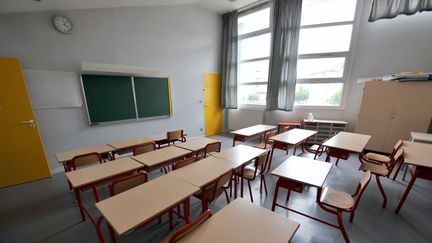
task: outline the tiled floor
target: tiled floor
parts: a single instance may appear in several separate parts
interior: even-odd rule
[[[48,179],[8,188],[0,189],[0,242],[98,242],[93,225],[87,221],[81,222],[79,212],[72,193],[68,190],[66,178],[62,172]],[[418,180],[415,185],[399,215],[393,214],[407,184],[399,178],[395,181],[384,178],[382,181],[389,200],[386,210],[381,208],[382,199],[374,178],[371,182],[365,192],[359,206],[354,223],[349,223],[348,215],[344,215],[344,222],[349,235],[352,242],[432,242],[431,218],[432,214],[432,185],[430,181]],[[292,242],[343,242],[343,238],[338,230],[320,223],[277,207],[276,212],[302,224]],[[361,174],[358,170],[359,163],[357,156],[352,156],[346,161],[340,161],[339,166],[334,165],[324,185],[348,192],[354,192]],[[321,218],[336,222],[334,215],[329,214],[320,209],[315,202],[316,194],[316,188],[309,188],[301,194],[292,192],[289,206]],[[157,242],[170,233],[166,217],[162,224],[152,223],[125,236],[119,238],[117,242]],[[268,173],[266,178],[269,195],[259,194],[259,179],[252,184],[255,203],[267,208],[271,206],[276,178]],[[292,155],[291,149],[289,155],[285,155],[284,151],[276,151],[273,159],[272,168],[276,168],[282,161]],[[85,193],[84,200],[93,215],[97,215],[97,211],[94,207],[92,193]],[[191,199],[191,212],[193,217],[199,214],[201,209],[199,200]],[[225,197],[221,197],[209,207],[216,212],[226,205]],[[223,141],[223,148],[231,147],[232,141],[230,135],[213,136]],[[283,189],[279,196],[280,203],[284,200],[286,193]],[[245,184],[245,198],[250,198]],[[151,177],[159,176],[160,172],[153,172]],[[104,226],[104,235],[108,238],[106,227]],[[101,193],[107,195],[107,190],[103,189]],[[176,227],[180,227],[183,223],[179,222]],[[244,144],[253,144],[249,142]]]

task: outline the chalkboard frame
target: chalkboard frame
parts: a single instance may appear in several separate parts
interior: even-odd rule
[[[112,73],[100,73],[86,72],[80,74],[80,81],[85,107],[86,112],[88,120],[90,126],[105,125],[123,123],[158,119],[169,118],[173,115],[172,103],[171,82],[169,77],[156,76],[150,75],[132,75]],[[84,87],[83,75],[88,75],[111,76],[117,76],[126,77],[130,78],[132,85],[132,92],[134,103],[135,114],[135,118],[129,119],[122,119],[110,121],[97,122],[93,122],[90,115],[87,100],[86,93]],[[137,104],[136,97],[135,87],[135,83],[134,79],[135,77],[142,78],[151,78],[166,79],[167,83],[167,88],[169,107],[169,114],[157,116],[147,117],[139,117]]]

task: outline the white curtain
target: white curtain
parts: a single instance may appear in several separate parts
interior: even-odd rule
[[[401,14],[412,15],[418,12],[427,11],[432,11],[432,0],[373,0],[372,7],[369,19],[370,22],[381,19],[386,18],[393,18]]]

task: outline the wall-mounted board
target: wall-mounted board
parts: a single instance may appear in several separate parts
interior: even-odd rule
[[[94,125],[121,121],[145,119],[155,118],[170,117],[172,113],[171,109],[170,81],[168,78],[154,77],[115,76],[113,75],[100,75],[82,74],[82,84],[90,125]]]

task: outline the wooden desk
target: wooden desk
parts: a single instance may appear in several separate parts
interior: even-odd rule
[[[204,150],[207,144],[217,142],[221,142],[221,141],[214,139],[203,137],[204,138],[199,138],[187,141],[188,142],[179,143],[175,144],[175,146],[194,152],[197,156],[200,151]]]
[[[197,243],[201,242],[212,243],[236,243],[240,242],[255,243],[269,242],[276,243],[289,242],[299,227],[299,224],[269,210],[239,198],[235,200],[222,209],[205,222],[183,238],[178,242],[184,242]]]
[[[320,219],[311,216],[288,207],[277,203],[278,192],[280,188],[284,188],[288,190],[285,205],[287,205],[291,191],[302,193],[304,185],[314,186],[318,188],[317,193],[317,202],[319,202],[321,190],[332,166],[332,164],[316,160],[294,156],[291,156],[270,173],[273,175],[279,177],[279,178],[276,184],[272,206],[272,211],[274,211],[276,206],[280,207],[326,224],[330,224]]]
[[[116,149],[117,150],[121,150],[132,149],[136,146],[142,144],[153,142],[155,141],[155,139],[148,137],[141,137],[137,138],[134,138],[109,142],[108,145]]]
[[[95,152],[102,154],[102,155],[107,154],[115,150],[116,149],[112,147],[107,144],[102,144],[100,145],[92,146],[78,149],[69,151],[63,152],[58,153],[55,155],[58,162],[64,165],[68,162],[70,161],[76,156],[82,155]],[[66,165],[65,167],[65,171],[68,171]]]
[[[211,156],[196,162],[192,164],[173,171],[168,174],[176,177],[192,184],[200,188],[201,188],[201,193],[204,195],[208,186],[213,182],[220,176],[224,174],[233,169],[233,163],[216,157]],[[203,213],[207,208],[207,202],[204,196],[202,196],[202,205]]]
[[[432,143],[432,134],[426,133],[414,132],[412,132],[410,133],[411,141],[414,142],[431,143]]]
[[[281,129],[286,126],[289,126],[289,129],[297,128],[301,128],[302,124],[301,122],[291,122],[285,121],[287,122],[278,122],[277,126],[278,132],[279,133],[280,133]]]
[[[91,219],[91,217],[83,206],[80,193],[82,188],[91,186],[92,188],[94,197],[96,202],[100,201],[97,189],[97,184],[111,180],[116,177],[128,174],[143,167],[143,165],[128,157],[119,159],[100,164],[90,166],[76,170],[65,173],[65,174],[73,189],[75,194],[82,218],[85,221],[85,212]]]
[[[233,131],[230,133],[234,134],[233,143],[233,147],[235,146],[235,142],[238,141],[244,142],[246,138],[257,135],[259,135],[263,134],[263,137],[265,137],[266,133],[269,132],[269,131],[277,128],[276,126],[272,126],[259,124],[260,125],[257,125],[241,129]]]
[[[164,148],[131,157],[135,160],[144,165],[145,170],[148,171],[155,169],[174,162],[178,159],[186,156],[192,153],[188,150],[187,150],[174,146],[169,146]]]
[[[307,140],[310,137],[316,134],[318,132],[309,130],[296,128],[269,138],[273,141],[272,148],[269,160],[267,171],[270,171],[273,154],[275,149],[279,149],[286,150],[288,154],[288,150],[291,146],[295,147],[293,154],[294,156],[295,154],[296,148],[297,145],[302,144],[302,151],[304,151],[304,149],[303,145]]]
[[[164,175],[141,185],[104,200],[96,203],[96,207],[116,232],[117,234],[122,235],[133,229],[150,221],[166,212],[173,207],[183,202],[185,218],[189,224],[189,197],[201,189],[189,183],[170,175]]]
[[[406,199],[414,183],[417,178],[432,180],[432,145],[430,144],[404,141],[402,147],[404,150],[404,163],[412,165],[416,167],[413,175],[399,203],[395,213],[398,214]]]
[[[326,161],[330,162],[330,157],[334,157],[337,158],[337,163],[339,159],[347,160],[351,152],[352,153],[361,153],[371,137],[370,135],[366,135],[354,133],[344,132],[340,132],[322,144],[328,148]]]

